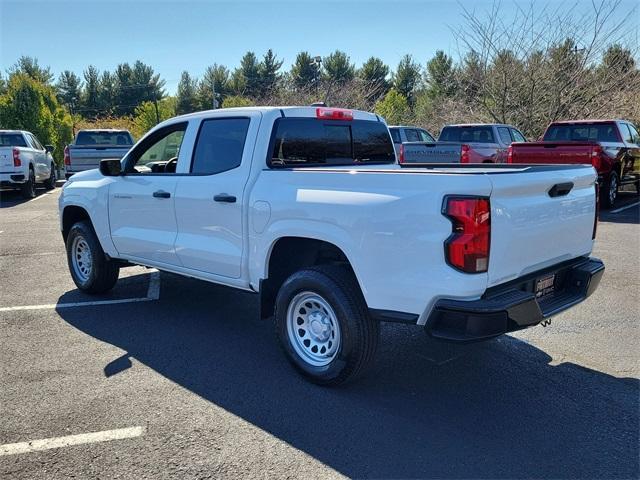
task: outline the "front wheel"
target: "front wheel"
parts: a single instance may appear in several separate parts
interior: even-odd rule
[[[373,359],[377,347],[380,325],[371,318],[354,274],[344,267],[327,265],[314,267],[296,272],[287,279],[279,290],[276,301],[275,319],[277,336],[288,359],[299,372],[314,383],[325,385],[337,385],[353,380],[362,374]]]
[[[72,226],[68,235],[66,243],[68,265],[73,281],[79,289],[87,293],[94,294],[103,293],[113,288],[118,279],[119,273],[119,267],[116,262],[107,258],[91,225],[85,221],[81,221]]]
[[[614,207],[617,199],[619,187],[619,180],[618,175],[615,171],[611,171],[608,179],[605,183],[604,187],[601,191],[602,195],[601,199],[604,207],[610,209]]]

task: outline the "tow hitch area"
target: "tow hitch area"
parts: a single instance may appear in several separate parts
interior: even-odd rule
[[[430,335],[439,339],[457,342],[469,342],[492,338],[502,334],[540,324],[546,327],[551,324],[551,317],[585,300],[597,287],[604,271],[604,264],[599,259],[582,257],[520,278],[502,285],[490,288],[481,299],[472,301],[446,300],[439,300],[424,327]]]

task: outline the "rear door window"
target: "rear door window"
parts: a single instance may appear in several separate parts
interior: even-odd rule
[[[408,142],[417,142],[422,141],[418,132],[418,130],[414,129],[405,129],[405,135],[407,139]]]
[[[502,143],[507,145],[511,144],[512,141],[510,133],[508,128],[506,127],[498,127],[498,133],[500,137]]]
[[[395,163],[395,155],[388,128],[381,122],[359,120],[347,121],[323,121],[313,118],[280,118],[275,122],[268,163],[272,167],[310,166],[327,165],[347,165],[361,163]]]
[[[524,136],[523,136],[521,132],[514,128],[511,128],[511,133],[514,141],[517,142],[526,142],[526,140]]]
[[[215,174],[230,170],[240,166],[246,137],[250,121],[248,118],[222,118],[204,120],[201,125],[193,155],[191,173],[202,174]]]

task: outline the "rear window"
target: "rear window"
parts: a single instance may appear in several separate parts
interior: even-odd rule
[[[611,142],[620,142],[615,123],[603,123],[583,124],[567,124],[551,125],[547,130],[543,138],[544,141],[588,141]]]
[[[269,165],[273,167],[323,165],[348,165],[366,163],[395,163],[395,155],[388,128],[381,122],[359,120],[349,121],[323,121],[313,118],[279,118],[275,124]]]
[[[226,171],[240,166],[247,132],[250,120],[246,118],[222,118],[220,119],[211,119],[203,121],[198,136],[193,158],[191,172],[199,174],[214,174]]]
[[[468,143],[496,143],[494,139],[493,130],[491,126],[448,126],[443,128],[438,140],[441,141]]]
[[[28,146],[22,134],[16,133],[0,133],[0,146],[9,146],[24,147],[28,147]]]
[[[118,131],[114,132],[106,131],[82,131],[77,134],[75,145],[116,145],[129,146],[134,144],[130,135],[127,131]]]

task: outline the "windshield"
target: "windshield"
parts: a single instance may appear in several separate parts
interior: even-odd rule
[[[82,131],[78,133],[76,140],[75,145],[114,145],[129,146],[133,145],[132,139],[128,131]]]

